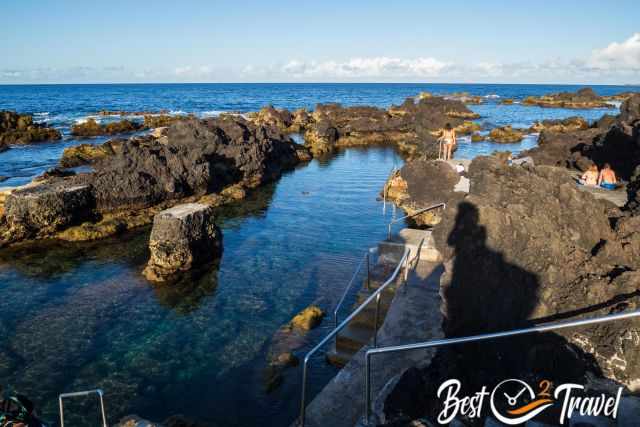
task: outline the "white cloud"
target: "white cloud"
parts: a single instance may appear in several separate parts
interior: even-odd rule
[[[621,43],[614,42],[602,49],[594,50],[588,63],[591,66],[598,69],[608,70],[618,68],[629,70],[640,71],[640,33],[636,33]]]
[[[330,79],[381,78],[421,78],[438,76],[450,64],[431,57],[408,59],[385,57],[371,57],[369,58],[354,58],[344,61],[312,61],[308,62],[297,60],[292,60],[282,66],[280,71],[297,79],[309,78]]]

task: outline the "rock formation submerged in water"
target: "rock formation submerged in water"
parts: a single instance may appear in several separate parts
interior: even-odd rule
[[[26,114],[20,114],[10,111],[0,111],[0,151],[6,150],[10,144],[26,144],[61,139],[60,132],[52,128],[33,122],[33,116]]]
[[[460,101],[446,99],[442,97],[428,96],[429,97],[408,98],[399,106],[393,106],[386,110],[381,108],[364,106],[344,107],[338,104],[319,104],[311,114],[302,109],[292,113],[286,110],[277,110],[270,106],[251,116],[249,119],[259,124],[270,124],[285,132],[304,132],[306,144],[314,154],[318,155],[331,152],[340,147],[382,144],[392,144],[397,146],[401,151],[410,156],[425,155],[430,158],[436,158],[438,153],[437,135],[448,122],[461,133],[470,133],[480,128],[469,120],[479,118]]]
[[[251,189],[278,178],[285,169],[293,167],[302,159],[308,159],[307,150],[273,128],[254,125],[237,116],[227,116],[213,119],[180,121],[170,127],[166,136],[158,137],[132,138],[123,143],[121,149],[95,164],[95,172],[45,181],[28,188],[15,191],[7,197],[5,211],[0,228],[0,243],[5,244],[31,238],[57,237],[68,240],[89,240],[104,237],[139,225],[148,224],[156,213],[179,202],[200,200],[204,203],[216,205],[244,197],[246,189]],[[82,197],[70,197],[68,193],[71,188],[83,188]],[[35,214],[23,215],[35,203],[39,207]],[[62,219],[49,224],[47,219],[59,216],[62,211]]]

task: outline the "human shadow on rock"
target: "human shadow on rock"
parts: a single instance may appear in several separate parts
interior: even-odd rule
[[[470,396],[486,387],[489,392],[503,380],[513,378],[525,381],[537,392],[541,380],[549,380],[555,385],[567,382],[584,384],[587,372],[602,375],[595,360],[561,336],[554,333],[541,333],[462,344],[439,348],[430,364],[425,369],[408,371],[400,379],[401,387],[396,387],[385,401],[385,415],[400,422],[426,416],[434,421],[443,408],[443,399],[437,398],[437,390],[443,382],[449,379],[459,379],[462,385],[459,396]],[[503,331],[534,326],[529,320],[537,304],[540,285],[537,275],[508,262],[503,255],[487,246],[487,230],[479,222],[479,210],[472,203],[460,202],[454,226],[446,242],[454,251],[453,259],[441,281],[445,335],[449,338]],[[541,421],[558,422],[557,413],[552,408],[535,418]],[[469,419],[470,425],[482,425],[481,419]],[[488,414],[485,407],[483,418]]]

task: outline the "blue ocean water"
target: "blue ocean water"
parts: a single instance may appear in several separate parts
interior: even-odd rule
[[[102,121],[121,119],[114,117],[100,117],[95,114],[101,110],[122,111],[157,111],[166,110],[174,114],[192,113],[204,117],[226,112],[244,112],[255,111],[268,104],[281,108],[293,109],[302,108],[313,109],[317,103],[337,102],[346,105],[370,105],[387,108],[425,90],[439,96],[463,91],[486,98],[486,103],[469,107],[482,115],[480,121],[486,129],[509,124],[518,127],[527,127],[537,120],[580,115],[590,120],[598,119],[605,111],[601,110],[573,110],[526,107],[516,104],[508,106],[500,105],[499,101],[505,97],[518,101],[527,96],[564,91],[575,91],[583,86],[557,85],[443,84],[111,84],[91,85],[0,85],[0,110],[8,109],[33,114],[36,120],[60,129],[65,136],[64,141],[19,147],[0,154],[0,175],[10,178],[3,185],[21,185],[56,164],[64,148],[83,142],[69,137],[70,125],[91,116]],[[488,142],[473,144],[467,139],[463,139],[456,156],[462,158],[471,158],[480,153],[487,154],[497,149],[517,152],[534,146],[537,137],[533,136],[518,144],[496,146]],[[592,86],[602,96],[640,88],[629,86]],[[89,141],[95,143],[104,142],[105,138],[95,138]]]
[[[314,302],[331,311],[364,251],[385,237],[390,214],[376,198],[392,167],[402,165],[402,159],[390,148],[346,149],[329,158],[302,165],[238,204],[217,210],[217,220],[224,234],[224,251],[221,261],[203,276],[176,288],[151,286],[140,274],[148,258],[148,227],[122,237],[86,244],[48,244],[0,251],[0,383],[13,387],[33,398],[47,420],[55,420],[57,393],[101,386],[105,390],[110,422],[132,412],[157,421],[178,412],[218,426],[289,425],[298,411],[300,367],[286,371],[284,384],[271,394],[264,391],[263,372],[274,333],[299,310]],[[499,105],[498,100],[580,88],[569,86],[502,85],[332,84],[253,84],[249,85],[187,84],[179,85],[108,85],[0,86],[0,108],[34,113],[37,119],[61,129],[66,135],[63,141],[15,148],[0,154],[0,174],[11,177],[3,185],[18,185],[56,164],[64,147],[84,142],[67,136],[71,124],[104,109],[133,111],[165,109],[207,116],[222,111],[252,112],[267,104],[292,109],[328,102],[387,107],[425,90],[437,94],[465,91],[487,97],[485,105],[471,106],[488,128],[497,125],[529,126],[536,120],[581,115],[593,120],[610,111],[547,109]],[[520,144],[500,145],[462,141],[456,156],[470,157],[497,149],[519,150],[536,145],[534,135]],[[313,360],[310,395],[314,396],[336,371],[319,356]],[[301,356],[331,328],[328,319],[305,339],[296,353]],[[79,414],[95,414],[95,406],[69,406],[68,415],[78,421]],[[639,88],[606,86],[594,89],[604,95]]]

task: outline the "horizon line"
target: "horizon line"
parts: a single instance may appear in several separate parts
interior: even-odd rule
[[[74,85],[78,86],[107,85],[153,85],[157,84],[172,85],[205,85],[209,84],[213,85],[217,84],[224,85],[294,85],[353,85],[358,84],[365,85],[369,84],[376,85],[392,84],[395,85],[510,85],[514,86],[523,85],[548,86],[619,86],[640,87],[640,82],[636,83],[578,83],[538,82],[534,83],[528,82],[475,82],[398,82],[394,81],[390,82],[386,81],[321,81],[315,82],[311,81],[307,82],[279,81],[272,82],[266,81],[244,82],[223,81],[217,82],[188,82],[156,81],[154,82],[45,82],[37,83],[33,82],[29,83],[0,83],[0,86],[55,86]]]

